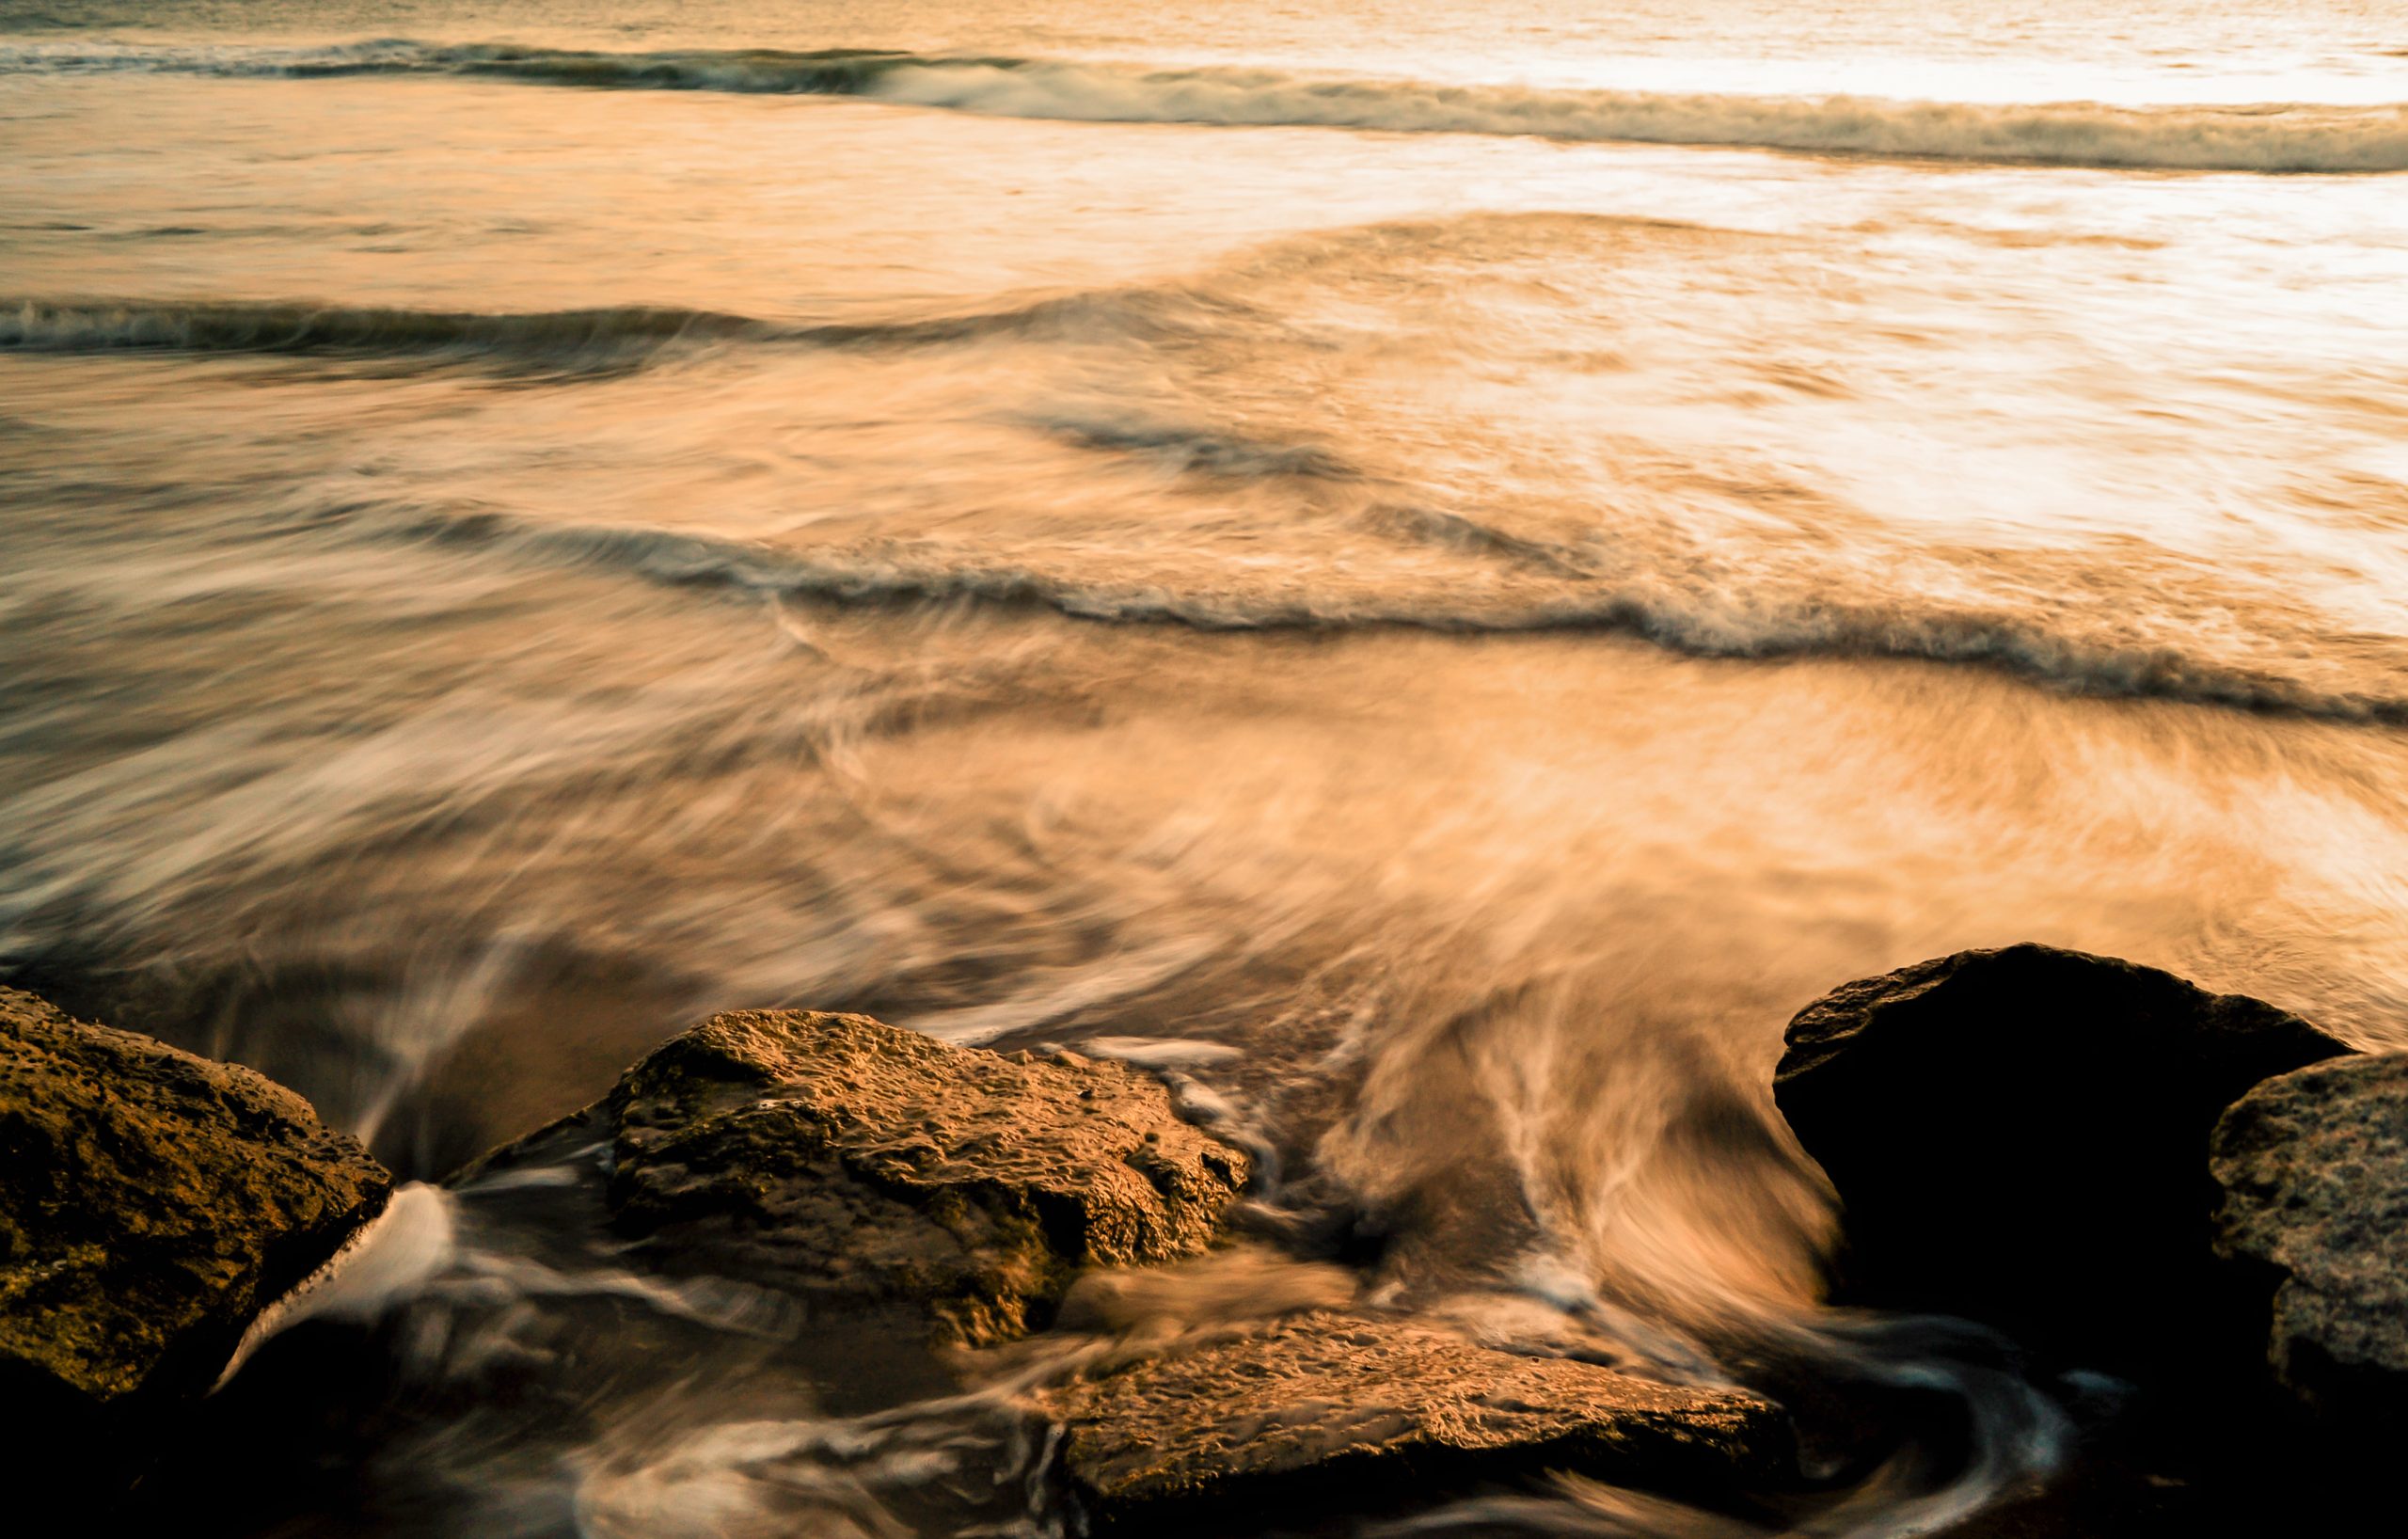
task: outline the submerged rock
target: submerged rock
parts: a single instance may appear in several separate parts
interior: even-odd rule
[[[2269,1080],[2235,1103],[2214,1131],[2211,1162],[2225,1198],[2215,1217],[2219,1252],[2249,1267],[2273,1285],[2268,1356],[2277,1383],[2328,1423],[2395,1432],[2408,1422],[2408,1053],[2332,1061]]]
[[[2232,1340],[2232,1298],[2220,1287],[2209,1237],[2215,1193],[2206,1165],[2209,1134],[2225,1109],[2261,1080],[2351,1051],[2300,1019],[2252,997],[2210,994],[2172,975],[2118,960],[2030,944],[1947,956],[1835,989],[1792,1021],[1774,1087],[1778,1106],[1835,1185],[1846,1211],[1841,1293],[1852,1302],[1947,1312],[1996,1324],[2085,1364],[2125,1370],[2185,1360],[2202,1369],[2212,1339]]]
[[[1239,1518],[1260,1524],[1302,1511],[1371,1511],[1442,1489],[1568,1469],[1618,1484],[1726,1494],[1778,1468],[1790,1450],[1785,1418],[1773,1404],[1740,1392],[1669,1387],[1573,1358],[1515,1356],[1400,1320],[1320,1310],[1287,1316],[1238,1337],[1149,1359],[1042,1392],[1039,1406],[1065,1429],[1061,1458],[1074,1498],[1096,1533],[1191,1531]]]
[[[1160,1261],[1202,1251],[1248,1177],[1248,1158],[1180,1119],[1162,1085],[1119,1065],[1065,1054],[1044,1058],[957,1047],[862,1016],[808,1012],[742,1012],[719,1015],[673,1039],[631,1069],[610,1096],[583,1116],[610,1139],[609,1203],[618,1225],[642,1235],[657,1259],[846,1304],[902,1306],[932,1313],[942,1335],[973,1344],[1006,1340],[1039,1324],[1081,1267]]]
[[[321,1123],[308,1102],[246,1068],[205,1060],[139,1035],[76,1021],[34,995],[0,987],[0,1403],[62,1439],[98,1415],[162,1404],[208,1388],[260,1309],[315,1271],[386,1204],[393,1180],[354,1139]]]

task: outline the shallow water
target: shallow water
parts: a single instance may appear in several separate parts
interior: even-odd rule
[[[279,1077],[424,1179],[586,1101],[655,1040],[716,1007],[857,1007],[962,1042],[1074,1044],[1170,1064],[1185,1093],[1273,1156],[1272,1213],[1344,1195],[1397,1230],[1369,1288],[1512,1340],[1578,1339],[1656,1372],[1712,1376],[1731,1324],[1809,1332],[1827,1204],[1768,1107],[1782,1023],[1830,984],[1950,949],[2034,938],[2131,957],[2273,999],[2363,1044],[2408,1040],[2408,29],[2393,7],[1767,7],[1721,1],[1477,15],[1444,7],[404,5],[121,7],[0,5],[0,965]],[[380,1322],[375,1459],[342,1501],[275,1521],[404,1531],[430,1509],[472,1531],[653,1534],[805,1521],[879,1534],[1058,1523],[996,1401],[947,1399],[891,1363],[865,1403],[769,1300],[668,1298],[540,1200],[541,1186],[420,1198],[399,1282],[350,1313]],[[1698,1516],[1580,1490],[1423,1519],[1545,1531],[1672,1531]],[[515,1352],[577,1359],[557,1427],[475,1389]],[[1988,1386],[1999,1469],[2046,1457],[2046,1399]],[[1846,1509],[1880,1532],[1988,1488],[1967,1474]],[[1863,1372],[1925,1372],[1915,1351],[1856,1344]],[[647,1351],[711,1363],[661,1388]]]

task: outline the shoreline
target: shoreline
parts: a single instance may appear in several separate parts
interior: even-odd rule
[[[1374,1451],[1394,1444],[1401,1468],[1414,1471],[1410,1489],[1423,1491],[1419,1508],[1408,1499],[1399,1512],[1427,1510],[1435,1501],[1503,1480],[1510,1485],[1551,1468],[1594,1472],[1620,1469],[1626,1483],[1641,1467],[1630,1463],[1631,1423],[1604,1441],[1560,1441],[1563,1433],[1540,1431],[1558,1424],[1544,1419],[1516,1430],[1499,1424],[1461,1442],[1464,1427],[1481,1425],[1480,1412],[1471,1421],[1397,1422],[1376,1405],[1417,1372],[1438,1375],[1426,1388],[1412,1392],[1429,1404],[1467,1391],[1444,1386],[1477,1382],[1489,1362],[1522,1365],[1515,1372],[1546,1372],[1562,1382],[1562,1390],[1542,1389],[1536,1384],[1513,1392],[1514,1398],[1571,1393],[1559,1413],[1576,1419],[1560,1426],[1580,1425],[1578,1418],[1628,1417],[1632,1412],[1605,1410],[1617,1397],[1673,1394],[1664,1404],[1688,1404],[1676,1399],[1690,1394],[1699,1409],[1713,1404],[1712,1394],[1739,1392],[1734,1409],[1748,1403],[1744,1391],[1707,1391],[1705,1400],[1694,1400],[1699,1390],[1684,1390],[1660,1376],[1665,1370],[1627,1361],[1614,1370],[1581,1371],[1600,1375],[1588,1380],[1570,1378],[1572,1368],[1545,1369],[1539,1365],[1595,1359],[1596,1346],[1570,1346],[1568,1357],[1531,1357],[1529,1346],[1498,1355],[1492,1348],[1474,1349],[1467,1358],[1459,1303],[1447,1305],[1444,1294],[1398,1311],[1399,1301],[1379,1303],[1373,1287],[1381,1263],[1346,1262],[1291,1220],[1271,1224],[1246,1216],[1243,1208],[1234,1228],[1222,1224],[1212,1247],[1193,1260],[1118,1272],[1091,1259],[1078,1263],[1068,1306],[1049,1305],[1028,1325],[1006,1328],[1014,1337],[1035,1328],[1018,1343],[966,1354],[947,1346],[914,1369],[902,1367],[895,1383],[908,1385],[932,1373],[953,1382],[981,1418],[1000,1415],[1007,1424],[1038,1408],[1038,1419],[1069,1417],[1074,1433],[1068,1444],[1060,1443],[1062,1422],[1054,1421],[1052,1440],[1039,1437],[1043,1447],[1069,1451],[1049,1456],[1030,1472],[1031,1488],[1054,1494],[1043,1500],[1069,1503],[1093,1519],[1131,1525],[1129,1531],[1214,1533],[1215,1502],[1236,1501],[1228,1511],[1256,1510],[1277,1490],[1276,1502],[1296,1512],[1323,1511],[1346,1526],[1391,1505],[1407,1492],[1391,1479],[1354,1470],[1355,1460],[1340,1456],[1324,1473],[1316,1471],[1350,1445],[1370,1457]],[[2191,1511],[2196,1517],[2229,1501],[2259,1505],[2270,1516],[2299,1499],[2290,1482],[2273,1480],[2270,1471],[2288,1460],[2313,1456],[2321,1467],[2332,1462],[2307,1451],[2334,1438],[2331,1424],[2287,1410],[2277,1381],[2270,1378],[2251,1380],[2242,1356],[2226,1358],[2220,1348],[2206,1355],[2217,1364],[2214,1375],[2203,1379],[2195,1369],[2160,1384],[2163,1370],[2133,1367],[2129,1359],[2103,1377],[2085,1365],[2100,1361],[2089,1347],[2064,1354],[2063,1344],[2052,1345],[2059,1326],[2030,1338],[2023,1326],[2005,1336],[1970,1324],[1933,1335],[1925,1329],[1918,1345],[1913,1308],[1939,1297],[1928,1290],[1956,1286],[1955,1278],[1980,1278],[1998,1264],[1968,1254],[1962,1260],[1934,1261],[1917,1241],[1915,1275],[1920,1281],[1905,1295],[1895,1295],[1896,1283],[1877,1283],[1870,1295],[1866,1279],[1897,1263],[1881,1260],[1880,1243],[1871,1236],[1888,1220],[1879,1217],[1882,1201],[1904,1200],[1909,1214],[1932,1211],[1930,1196],[1876,1199],[1872,1187],[1895,1182],[1896,1157],[1879,1154],[1870,1164],[1836,1164],[1849,1227],[1836,1304],[1848,1305],[1856,1297],[1885,1296],[1887,1308],[1873,1312],[1811,1310],[1784,1325],[1770,1315],[1751,1325],[1734,1316],[1719,1346],[1707,1340],[1709,1351],[1747,1366],[1736,1370],[1736,1382],[1775,1386],[1774,1401],[1747,1415],[1777,1415],[1802,1439],[1798,1451],[1832,1471],[1818,1479],[1802,1478],[1784,1439],[1771,1436],[1772,1422],[1746,1434],[1754,1450],[1743,1457],[1735,1444],[1715,1456],[1723,1472],[1709,1476],[1710,1464],[1676,1475],[1670,1464],[1642,1478],[1640,1486],[1654,1483],[1664,1499],[1700,1502],[1748,1533],[1779,1510],[1797,1519],[1800,1514],[1825,1510],[1830,1522],[1895,1481],[1880,1472],[1909,1451],[1925,1446],[1918,1459],[1927,1461],[1938,1452],[1928,1441],[1948,1420],[1925,1390],[1904,1390],[1909,1382],[1956,1383],[1964,1407],[1973,1415],[1973,1439],[1954,1457],[1963,1462],[1957,1475],[1917,1491],[1882,1497],[1893,1515],[1923,1509],[1952,1536],[2023,1532],[2016,1524],[2041,1523],[2039,1531],[2065,1531],[2066,1523],[2090,1524],[2083,1531],[2099,1535],[2153,1531],[2150,1524]],[[646,1307],[689,1323],[676,1330],[702,1330],[705,1339],[732,1329],[757,1341],[769,1343],[768,1356],[755,1371],[781,1372],[767,1366],[788,1349],[803,1350],[806,1358],[826,1349],[812,1341],[834,1342],[858,1337],[862,1345],[884,1338],[894,1346],[872,1349],[870,1358],[902,1364],[894,1354],[914,1336],[909,1301],[926,1282],[911,1281],[903,1293],[864,1311],[840,1292],[793,1294],[794,1303],[784,1302],[792,1284],[826,1263],[803,1262],[795,1249],[807,1231],[794,1230],[786,1239],[773,1226],[742,1242],[746,1247],[771,1241],[764,1261],[704,1261],[691,1247],[726,1220],[711,1218],[712,1206],[698,1207],[684,1163],[670,1166],[679,1231],[688,1234],[654,1261],[643,1261],[643,1244],[628,1251],[624,1211],[620,1219],[604,1219],[598,1205],[607,1201],[614,1211],[628,1196],[626,1150],[655,1147],[648,1133],[633,1146],[623,1124],[645,1096],[669,1096],[661,1104],[675,1119],[705,1119],[679,1137],[698,1137],[722,1120],[731,1131],[755,1117],[747,1090],[729,1102],[725,1067],[709,1069],[705,1079],[683,1079],[695,1071],[669,1066],[712,1060],[692,1058],[695,1031],[675,1039],[623,1078],[619,1091],[579,1113],[475,1162],[442,1187],[408,1186],[370,1226],[360,1229],[299,1287],[263,1302],[220,1374],[212,1403],[255,1409],[258,1391],[246,1377],[271,1388],[267,1393],[306,1394],[314,1375],[309,1360],[326,1345],[341,1345],[331,1361],[352,1361],[348,1373],[370,1369],[382,1351],[372,1343],[388,1335],[395,1322],[433,1309],[430,1319],[454,1315],[467,1305],[445,1277],[466,1278],[482,1271],[496,1277],[515,1275],[523,1281],[549,1270],[527,1271],[528,1261],[506,1262],[507,1248],[481,1261],[478,1238],[491,1227],[488,1216],[500,1202],[504,1207],[531,1201],[554,1214],[553,1226],[566,1222],[565,1235],[589,1230],[597,1240],[616,1231],[601,1251],[619,1250],[636,1264],[619,1272],[624,1281],[578,1285],[620,1292],[632,1300],[652,1299]],[[1881,1041],[1921,1040],[1955,1044],[1949,1051],[1984,1052],[1983,1033],[1998,1029],[1981,1023],[2006,1005],[2016,989],[2043,990],[2059,1012],[2087,1008],[2120,1010],[2128,1014],[2134,1007],[2108,1005],[2118,990],[2139,989],[2160,1004],[2141,1007],[2142,1019],[2213,1006],[2212,1019],[2264,1021],[2250,1031],[2289,1032],[2299,1045],[2274,1052],[2337,1056],[2327,1067],[2386,1066],[2394,1057],[2353,1055],[2294,1020],[2248,1000],[2216,1002],[2162,974],[2032,946],[1999,953],[1968,953],[1887,977],[1848,985],[1799,1015],[1778,1088],[1793,1119],[1809,1080],[1820,1085],[1834,1072],[1876,1076],[1843,1095],[1871,1095],[1865,1105],[1896,1104],[1896,1091],[1882,1088],[1888,1069],[1856,1070],[1854,1062],[1877,1052],[1893,1053]],[[1295,1389],[1287,1391],[1341,1405],[1357,1398],[1360,1429],[1334,1443],[1316,1437],[1300,1465],[1275,1444],[1230,1443],[1204,1464],[1163,1466],[1161,1474],[1138,1474],[1191,1433],[1172,1430],[1196,1417],[1213,1414],[1212,1397],[1216,1374],[1297,1374]],[[992,1078],[1014,1062],[1029,1066],[1016,1072],[1052,1076],[1074,1089],[1085,1076],[1103,1073],[1110,1084],[1136,1087],[1153,1082],[1149,1074],[1069,1054],[999,1057],[984,1049],[947,1047],[909,1034],[862,1037],[860,1047],[843,1050],[866,1054],[856,1061],[874,1073],[914,1072],[896,1066],[921,1061],[946,1073],[970,1072],[958,1090],[941,1093],[968,1095],[959,1114],[1005,1119],[994,1127],[1033,1130],[1030,1108],[1014,1101],[1017,1091],[988,1110],[979,1110],[980,1099],[998,1093]],[[741,1075],[768,1075],[760,1081],[769,1099],[759,1103],[765,1109],[800,1105],[790,1098],[810,1084],[852,1085],[857,1071],[798,1068],[848,1039],[825,1035],[835,1027],[822,1025],[859,1018],[765,1015],[720,1017],[700,1033],[737,1024],[738,1036],[724,1039],[735,1046]],[[1904,1135],[1933,1160],[1934,1176],[1956,1199],[1973,1204],[1973,1211],[1996,1205],[1965,1183],[1980,1182],[1965,1160],[1991,1158],[1997,1137],[1969,1131],[1980,1124],[1936,1123],[1919,1134],[1908,1128]],[[2099,1173],[2114,1172],[2115,1182],[2160,1181],[2142,1196],[2126,1198],[2146,1205],[2179,1200],[2161,1187],[2166,1178],[2148,1178],[2145,1172],[2156,1157],[2147,1152],[2151,1134],[2133,1133],[2135,1152],[2105,1162],[2076,1157],[2051,1180],[2075,1183],[2059,1187],[2054,1202],[2069,1201],[2076,1186],[2092,1185]],[[2192,1050],[2186,1043],[2220,1051],[2227,1039],[2238,1041],[2231,1024],[2183,1026],[2170,1019],[2139,1053],[2125,1095],[2134,1093],[2161,1073],[2164,1055]],[[2107,1329],[2102,1341],[2131,1342],[2117,1334],[2117,1310],[2150,1312],[2149,1300],[2189,1293],[2189,1285],[2151,1279],[2143,1267],[2137,1275],[2144,1279],[2131,1303],[2103,1303],[2085,1293],[2079,1329]],[[928,1137],[932,1126],[937,1139],[927,1156],[947,1162],[998,1157],[959,1151],[986,1148],[988,1135],[943,1132],[943,1118],[933,1125],[915,1120],[927,1115],[923,1099],[907,1120],[892,1123],[905,1151]],[[877,1174],[863,1199],[890,1205],[859,1213],[890,1212],[882,1224],[923,1222],[890,1204],[915,1188],[895,1185],[902,1166],[890,1166],[890,1155],[870,1152],[862,1170]],[[2081,1083],[2052,1077],[1989,1082],[2000,1103],[2013,1102],[2016,1122],[2049,1117],[2027,1103],[2050,1086]],[[1808,1147],[1831,1160],[1834,1139],[1877,1136],[1856,1116],[1808,1122]],[[2280,1067],[2290,1062],[2296,1068],[2296,1056],[2257,1059],[2262,1069],[2237,1070],[2219,1098],[2247,1090],[2262,1078],[2269,1086],[2287,1087],[2293,1077]],[[1944,1104],[1945,1097],[1967,1094],[1981,1080],[1952,1083],[1936,1060],[1922,1070],[1921,1094]],[[1321,1343],[1364,1335],[1362,1368],[1343,1367],[1344,1357],[1316,1361]],[[830,1166],[795,1189],[798,1216],[818,1210],[823,1189],[839,1166]],[[858,1135],[841,1132],[857,1119],[888,1115],[862,1109],[835,1112],[832,1123],[815,1113],[800,1128],[834,1128],[839,1140]],[[739,1161],[768,1161],[760,1173],[790,1167],[772,1143],[727,1146],[753,1150]],[[2180,1329],[2177,1353],[2194,1355],[2212,1332],[2205,1318]],[[839,1243],[829,1254],[878,1255],[889,1242],[865,1239],[868,1230]],[[2077,1232],[2059,1232],[2053,1240],[2071,1253],[2111,1243],[2109,1229],[2084,1240]],[[726,1153],[694,1166],[728,1170],[743,1178],[734,1192],[761,1192],[743,1163],[728,1166]],[[1930,1025],[1905,1026],[1879,1012],[1894,1008],[1881,1003],[1885,998],[1930,1018]],[[1199,1378],[1185,1388],[1144,1388],[1173,1365]],[[1171,1421],[1158,1433],[1137,1433],[1130,1418],[1169,1415]],[[912,1406],[943,1403],[907,1396],[870,1415],[900,1415]],[[757,1227],[768,1211],[757,1195],[740,1198],[741,1210],[756,1215],[743,1223]],[[2085,1265],[2131,1274],[2136,1264],[2089,1256]],[[2194,1261],[2178,1254],[2150,1265],[2211,1266],[2204,1251]],[[1061,1104],[1076,1113],[1073,1121],[1091,1115],[1095,1103],[1072,1097]],[[958,1237],[945,1245],[969,1243],[956,1209],[943,1230]],[[2266,1295],[2238,1306],[2245,1314],[2255,1311],[2262,1338]],[[2049,1284],[2026,1283],[2008,1291],[2027,1304]],[[964,1191],[998,1191],[990,1176],[973,1176]],[[1968,1137],[1965,1154],[1948,1154],[1941,1146],[1954,1134]],[[2253,1462],[2238,1476],[2224,1465],[2246,1449]],[[1028,1262],[1015,1261],[994,1276],[1029,1276]],[[615,1140],[622,1153],[599,1167],[593,1161]],[[1416,1354],[1435,1354],[1427,1370],[1407,1367]],[[2123,1218],[2113,1225],[2131,1233],[2156,1232]],[[721,1086],[705,1102],[689,1102],[705,1085]],[[1967,1230],[1969,1245],[1992,1241],[1981,1229]],[[1210,1498],[1224,1483],[1241,1482],[1228,1498]],[[643,1280],[662,1261],[670,1264],[658,1281]],[[890,1033],[875,1022],[844,1030]],[[1101,1494],[1116,1489],[1149,1493],[1141,1502],[1133,1495]],[[1259,1406],[1260,1390],[1235,1403]],[[165,1499],[155,1485],[137,1500]],[[1242,1296],[1252,1295],[1253,1303],[1227,1312]],[[1017,1313],[991,1316],[990,1311],[971,1318],[1018,1319]],[[1217,1351],[1227,1358],[1228,1367],[1211,1368]],[[1153,1149],[1155,1133],[1132,1147]],[[805,1073],[777,1089],[779,1076]],[[2267,1449],[2289,1450],[2269,1464]],[[1427,1452],[1412,1439],[1435,1436]],[[1809,1023],[1839,1021],[1844,1025],[1835,1036],[1831,1026]],[[749,1248],[727,1252],[732,1259],[755,1254]],[[1476,1398],[1495,1396],[1496,1390],[1470,1391]],[[1046,1219],[1048,1232],[1054,1232],[1059,1217]],[[921,1276],[908,1266],[896,1278]],[[681,1163],[701,1157],[690,1153],[673,1156]],[[670,1051],[686,1052],[683,1060],[665,1056]],[[1169,1116],[1169,1102],[1152,1116]],[[279,1407],[286,1417],[297,1414],[292,1405]],[[1988,1306],[1974,1305],[1971,1312],[1979,1316]],[[345,1393],[357,1393],[364,1387],[355,1382]],[[303,1350],[305,1338],[320,1345]],[[1354,1222],[1359,1228],[1366,1216],[1359,1212]],[[1443,1306],[1436,1314],[1426,1313],[1434,1305]]]

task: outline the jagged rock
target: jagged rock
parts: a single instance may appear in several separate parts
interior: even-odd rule
[[[259,1310],[317,1269],[386,1204],[393,1180],[354,1139],[323,1124],[306,1101],[247,1069],[199,1058],[139,1035],[76,1021],[34,995],[0,987],[0,1403],[61,1436],[97,1416],[134,1412],[207,1388]]]
[[[955,1047],[860,1015],[742,1011],[718,1016],[671,1040],[634,1067],[587,1117],[610,1139],[612,1216],[663,1263],[700,1268],[830,1301],[927,1309],[942,1336],[974,1344],[1008,1339],[1041,1322],[1081,1267],[1160,1261],[1203,1250],[1248,1176],[1248,1159],[1180,1119],[1162,1085],[1116,1063]]]
[[[1790,1450],[1785,1419],[1774,1404],[1740,1392],[1669,1387],[1576,1359],[1510,1355],[1398,1319],[1317,1310],[1287,1316],[1232,1339],[1206,1341],[1040,1392],[1039,1407],[1066,1430],[1060,1457],[1073,1496],[1095,1533],[1188,1531],[1237,1519],[1322,1511],[1362,1512],[1447,1488],[1571,1469],[1613,1483],[1727,1494],[1781,1468]]]
[[[2219,1286],[2208,1232],[2215,1193],[2205,1164],[2209,1135],[2222,1111],[2261,1080],[2350,1051],[2305,1022],[2252,997],[2210,994],[2164,972],[2037,944],[1944,957],[1836,989],[1793,1019],[1774,1085],[1777,1104],[1843,1199],[1846,1246],[1839,1293],[1852,1302],[1948,1312],[1999,1325],[2079,1363],[2127,1372],[2183,1361],[2204,1369],[2214,1340],[2232,1341],[2233,1299]]]
[[[2225,1195],[2216,1217],[2216,1248],[2261,1277],[2273,1291],[2268,1355],[2278,1384],[2326,1422],[2395,1432],[2408,1421],[2408,1053],[2326,1062],[2262,1083],[2229,1108],[2213,1133],[2211,1169]]]

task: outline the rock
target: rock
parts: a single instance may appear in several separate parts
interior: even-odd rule
[[[2261,1080],[2350,1051],[2304,1021],[2254,998],[2211,995],[2171,975],[2123,961],[2029,944],[1953,955],[1842,986],[1792,1020],[1774,1086],[1778,1107],[1835,1185],[1845,1209],[1840,1295],[1849,1302],[1945,1312],[1997,1325],[2075,1364],[2129,1372],[2188,1361],[2202,1371],[2216,1332],[2232,1341],[2232,1300],[2219,1289],[2208,1231],[2215,1194],[2205,1166],[2209,1135],[2222,1111]]]
[[[588,1117],[610,1138],[609,1200],[615,1221],[659,1259],[842,1304],[904,1306],[931,1313],[941,1336],[973,1345],[1006,1340],[1041,1323],[1081,1267],[1154,1262],[1202,1251],[1249,1175],[1248,1158],[1179,1119],[1163,1086],[1117,1063],[958,1048],[855,1014],[746,1012],[720,1015],[673,1039],[638,1064]]]
[[[2408,1426],[2408,1053],[2331,1061],[2266,1081],[2233,1104],[2214,1130],[2210,1168],[2225,1196],[2216,1216],[2216,1249],[2258,1276],[2273,1293],[2268,1354],[2276,1381],[2305,1410],[2332,1427],[2388,1430]]]
[[[1315,1310],[1288,1316],[1232,1340],[1212,1341],[1039,1392],[1039,1407],[1066,1430],[1060,1457],[1073,1496],[1095,1533],[1184,1531],[1244,1519],[1250,1533],[1273,1518],[1325,1510],[1359,1514],[1453,1487],[1570,1469],[1612,1483],[1724,1494],[1780,1468],[1790,1451],[1785,1420],[1776,1405],[1745,1393],[1669,1387],[1576,1359],[1510,1355],[1398,1319]]]
[[[393,1180],[352,1137],[325,1126],[302,1098],[245,1068],[205,1060],[142,1036],[75,1021],[32,994],[0,987],[0,1402],[59,1433],[101,1416],[132,1415],[208,1388],[260,1309],[317,1269],[386,1204]]]

